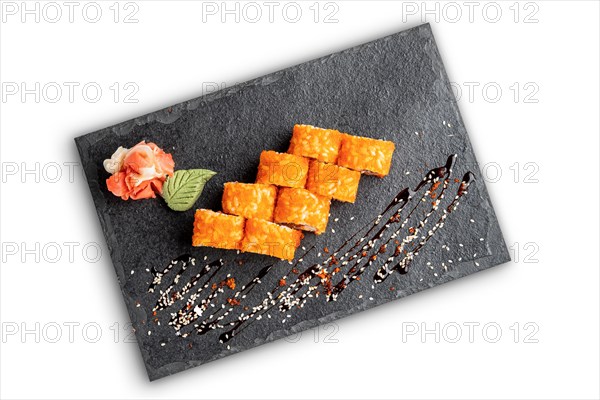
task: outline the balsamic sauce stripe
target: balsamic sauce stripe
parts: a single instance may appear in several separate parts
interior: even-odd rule
[[[450,204],[445,207],[435,223],[423,234],[430,219],[439,209],[450,183],[450,179],[457,156],[455,154],[448,157],[445,165],[429,171],[415,189],[404,188],[378,216],[360,228],[324,261],[310,266],[296,277],[290,284],[286,284],[289,274],[296,272],[303,260],[315,247],[308,249],[269,292],[261,302],[251,307],[245,307],[237,316],[234,310],[242,310],[240,304],[253,289],[262,283],[262,279],[273,269],[274,263],[262,268],[259,273],[230,297],[216,305],[216,301],[228,288],[233,290],[233,286],[227,284],[231,274],[218,283],[214,279],[224,266],[223,260],[216,260],[207,264],[179,290],[174,290],[189,265],[195,266],[195,259],[189,255],[177,256],[163,271],[151,270],[153,278],[148,291],[152,293],[163,283],[163,277],[167,275],[179,264],[180,268],[167,288],[161,291],[153,311],[154,316],[159,311],[174,307],[175,303],[183,300],[192,289],[199,286],[188,298],[184,305],[171,315],[170,325],[174,328],[177,335],[185,337],[192,333],[203,334],[216,329],[228,329],[219,335],[219,341],[224,344],[240,333],[254,321],[260,320],[265,316],[272,318],[270,312],[275,306],[282,313],[291,313],[294,307],[303,308],[309,298],[316,298],[323,292],[327,301],[334,301],[352,281],[360,280],[361,276],[371,265],[380,264],[373,276],[374,284],[381,283],[394,272],[406,275],[412,262],[426,244],[444,224],[449,214],[456,210],[463,195],[467,194],[467,189],[475,176],[469,171],[463,176],[456,194]],[[431,206],[419,220],[406,229],[409,222],[422,203],[432,198]],[[405,217],[400,217],[405,207],[426,185],[427,187]],[[206,297],[199,299],[209,286],[212,290]],[[338,274],[343,275],[334,286],[333,278]],[[182,333],[183,329],[193,324],[192,329]],[[292,315],[286,314],[282,324]],[[216,309],[206,316],[209,309]],[[231,320],[223,322],[231,314]],[[382,257],[383,263],[376,262]],[[435,191],[441,186],[439,194]]]

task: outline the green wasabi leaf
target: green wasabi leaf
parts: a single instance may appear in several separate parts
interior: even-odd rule
[[[213,171],[204,169],[192,169],[188,170],[178,170],[174,172],[174,175],[167,178],[163,186],[162,195],[168,205],[172,210],[179,211],[186,211],[193,207],[193,206],[203,191],[205,184],[217,173]]]

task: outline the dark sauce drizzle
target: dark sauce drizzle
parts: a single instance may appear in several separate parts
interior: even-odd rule
[[[162,278],[177,266],[181,265],[170,284],[160,295],[152,312],[156,312],[171,307],[177,302],[185,299],[186,295],[202,281],[205,281],[188,298],[186,302],[176,313],[172,313],[169,323],[181,337],[186,337],[191,333],[203,334],[216,329],[228,329],[219,335],[219,341],[225,344],[253,322],[261,319],[275,307],[282,313],[291,312],[294,307],[302,308],[309,298],[318,297],[322,289],[327,301],[334,301],[353,281],[360,280],[362,275],[371,265],[380,264],[373,276],[374,284],[381,283],[393,273],[406,274],[412,262],[426,244],[444,224],[448,216],[458,207],[461,197],[465,195],[475,176],[469,171],[463,176],[456,194],[450,204],[444,208],[434,225],[422,234],[431,216],[437,212],[450,184],[450,178],[457,156],[451,155],[443,166],[430,170],[414,190],[407,188],[400,191],[380,214],[357,231],[324,261],[310,266],[302,272],[288,285],[277,285],[269,291],[261,302],[252,307],[244,307],[247,312],[236,313],[230,321],[224,321],[248,295],[273,268],[274,264],[263,267],[254,278],[244,285],[217,308],[214,304],[219,295],[227,289],[228,285],[214,283],[214,278],[224,265],[222,259],[209,262],[178,291],[173,290],[190,264],[195,266],[195,259],[189,255],[177,256],[162,272],[152,268],[153,279],[148,291],[153,293],[162,283]],[[409,221],[427,199],[432,198],[431,206],[418,221],[407,228]],[[303,258],[314,249],[310,248],[292,266],[286,275],[282,276],[283,281],[302,264]],[[426,188],[404,218],[400,217],[405,208],[423,188]],[[210,287],[210,293],[198,302],[200,295]],[[200,321],[210,307],[217,309]],[[193,324],[193,329],[182,333],[183,329]],[[334,277],[339,274],[343,276],[334,284]],[[440,192],[435,191],[441,186]]]

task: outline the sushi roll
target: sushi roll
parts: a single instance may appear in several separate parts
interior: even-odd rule
[[[280,186],[302,188],[305,186],[308,169],[308,159],[300,156],[272,151],[262,151],[260,158],[256,183],[268,184],[272,184]]]
[[[267,255],[291,261],[294,257],[296,249],[299,245],[303,236],[302,232],[291,228],[260,219],[247,219],[245,227],[245,233],[241,248],[242,251]]]
[[[382,177],[386,176],[389,172],[391,165],[392,157],[395,147],[394,142],[343,134],[342,141],[337,162],[338,165],[367,174]]]
[[[195,213],[195,218],[193,227],[192,246],[203,246],[220,248],[225,249],[240,249],[244,233],[245,218],[238,216],[230,215],[205,209],[198,209]]]
[[[341,143],[342,134],[336,130],[318,128],[310,125],[295,125],[293,129],[293,133],[288,151],[289,153],[331,163],[335,163],[337,159]]]
[[[360,172],[348,169],[337,165],[320,162],[321,161],[312,160],[309,165],[309,169],[306,187],[306,189],[316,194],[341,201],[354,203],[357,194],[360,177]]]
[[[284,224],[291,227],[320,234],[325,232],[329,216],[330,200],[326,197],[315,194],[305,189],[293,188],[283,188],[279,190],[274,216],[274,222]]]
[[[246,218],[257,218],[272,221],[277,191],[276,187],[272,185],[260,184],[253,184],[234,182],[228,182],[224,184],[224,190],[222,198],[222,206],[223,212],[240,216]]]

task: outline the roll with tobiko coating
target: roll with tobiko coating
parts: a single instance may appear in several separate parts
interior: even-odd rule
[[[335,163],[337,159],[341,143],[342,134],[338,130],[320,128],[309,125],[302,125],[296,124],[293,129],[293,133],[288,151],[289,153],[331,163]]]
[[[234,182],[228,182],[224,184],[224,190],[222,198],[222,208],[225,213],[237,215],[247,218],[257,218],[272,221],[277,192],[277,188],[273,185],[259,184],[253,184]]]
[[[272,184],[285,187],[291,187],[302,188],[305,186],[308,170],[308,159],[300,156],[272,151],[262,151],[260,158],[256,183],[268,184]]]
[[[274,216],[274,222],[287,225],[294,228],[316,233],[317,235],[325,232],[328,222],[330,206],[330,200],[326,197],[315,194],[305,189],[295,188],[283,188],[279,190]]]
[[[198,209],[195,213],[195,218],[193,227],[192,246],[202,246],[219,248],[224,249],[240,249],[244,233],[245,218],[238,216],[230,215],[205,209]]]
[[[257,219],[247,219],[245,227],[245,233],[241,248],[245,252],[249,252],[267,255],[287,260],[292,260],[303,236],[302,232],[289,227],[276,224],[265,220]]]
[[[309,164],[309,170],[306,187],[310,191],[316,194],[337,200],[347,202],[354,203],[357,194],[361,173],[338,165],[325,163],[313,160]]]
[[[369,138],[343,134],[342,138],[342,142],[337,162],[338,165],[370,175],[374,175],[380,177],[386,176],[390,170],[393,153],[395,149],[395,145],[393,142]]]

